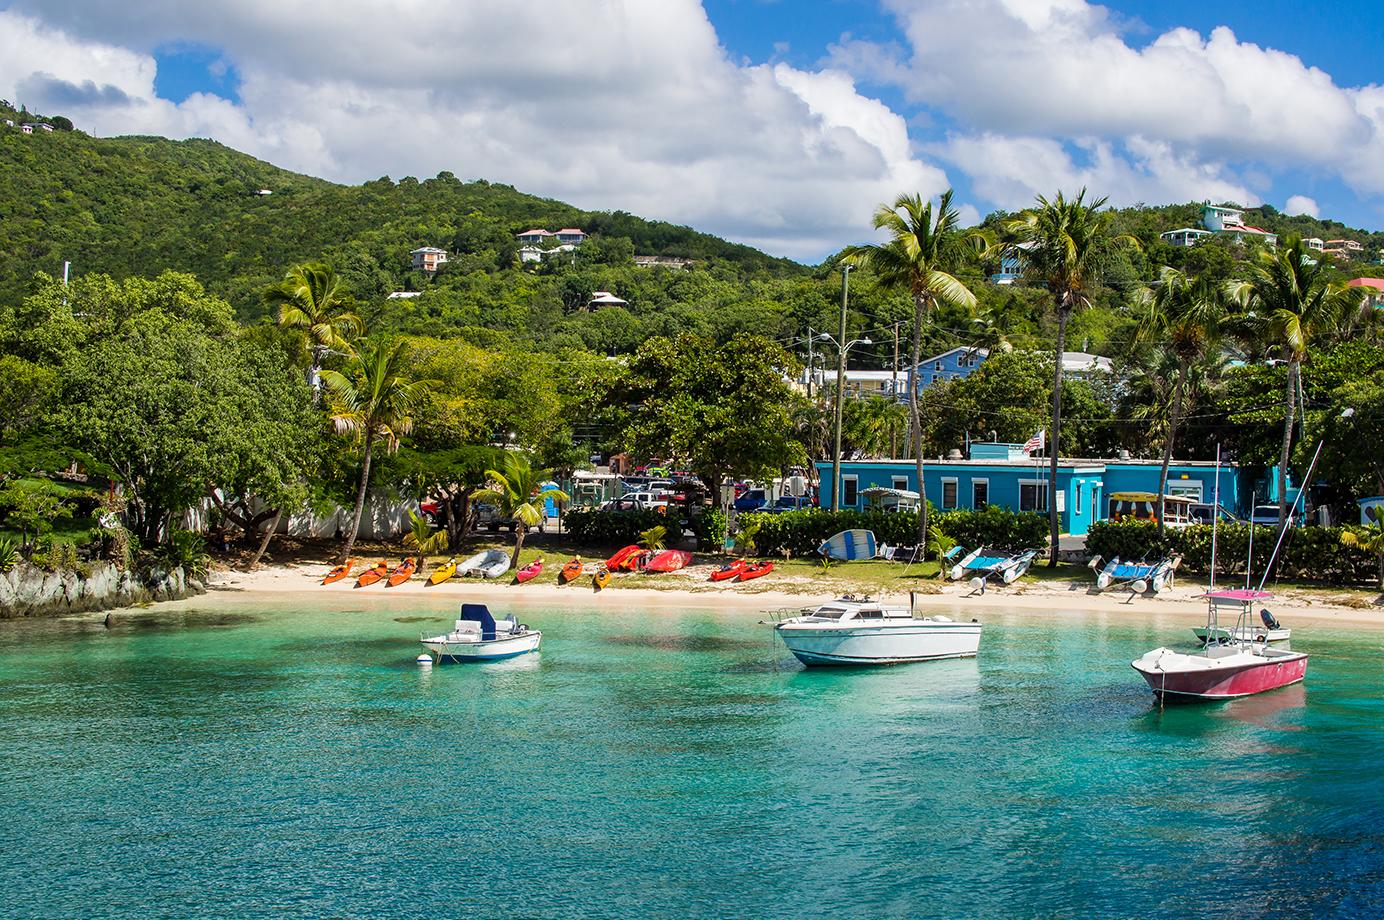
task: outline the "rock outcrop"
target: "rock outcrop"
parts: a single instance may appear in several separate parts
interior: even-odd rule
[[[48,616],[113,609],[147,601],[174,600],[205,592],[205,587],[198,580],[187,577],[181,567],[169,571],[156,568],[141,575],[123,570],[110,563],[97,563],[87,575],[71,572],[49,572],[39,567],[22,564],[0,574],[0,618]]]

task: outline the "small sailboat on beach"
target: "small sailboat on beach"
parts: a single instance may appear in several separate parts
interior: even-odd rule
[[[991,578],[997,578],[1005,584],[1011,584],[1027,573],[1038,553],[1037,549],[1019,551],[990,549],[982,546],[963,555],[959,547],[953,550],[953,558],[959,556],[946,572],[949,580],[958,580],[969,574],[971,587],[982,592]]]
[[[1097,571],[1096,589],[1101,590],[1125,588],[1137,594],[1158,594],[1171,586],[1175,572],[1181,560],[1181,556],[1171,555],[1152,562],[1143,561],[1137,562],[1122,561],[1117,555]],[[1102,561],[1098,555],[1091,561],[1090,565],[1095,571]]]

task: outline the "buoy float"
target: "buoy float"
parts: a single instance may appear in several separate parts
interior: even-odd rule
[[[434,663],[432,656],[425,653],[419,655],[415,660],[418,665],[424,667],[431,667]]]

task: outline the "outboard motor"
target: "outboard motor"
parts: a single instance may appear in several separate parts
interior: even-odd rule
[[[1260,617],[1267,629],[1276,630],[1281,628],[1280,624],[1267,608],[1261,608]]]

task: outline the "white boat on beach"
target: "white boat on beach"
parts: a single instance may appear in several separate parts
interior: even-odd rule
[[[513,615],[504,620],[496,621],[485,604],[463,604],[460,617],[455,621],[453,631],[442,635],[421,638],[421,642],[438,663],[506,659],[538,650],[542,633],[519,623]]]
[[[473,555],[457,566],[457,574],[461,576],[479,576],[490,579],[499,578],[509,571],[511,557],[508,552],[498,549],[488,549]]]
[[[949,580],[957,580],[968,574],[972,575],[970,582],[972,587],[983,592],[988,581],[992,578],[998,578],[1005,584],[1011,584],[1027,573],[1038,553],[1034,550],[1017,551],[1005,550],[992,550],[987,553],[987,548],[982,546],[960,557],[947,571]],[[953,558],[962,551],[958,546],[950,553]],[[943,565],[948,560],[944,556]]]
[[[983,627],[978,621],[956,622],[944,616],[916,617],[910,607],[886,606],[874,601],[846,596],[818,606],[803,608],[799,615],[774,623],[774,629],[790,651],[805,665],[866,665],[900,663],[976,656]]]
[[[1103,591],[1112,588],[1126,588],[1137,594],[1157,594],[1172,586],[1174,575],[1181,560],[1180,556],[1172,555],[1153,562],[1142,561],[1138,562],[1122,561],[1117,555],[1097,571],[1096,589]],[[1094,570],[1101,564],[1098,556],[1090,564]]]

